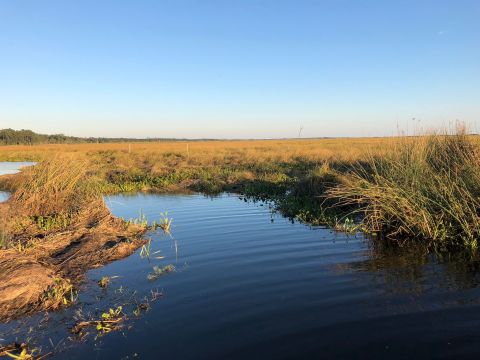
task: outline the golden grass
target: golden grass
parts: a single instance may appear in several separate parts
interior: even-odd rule
[[[343,138],[339,139],[313,139],[291,140],[199,141],[183,141],[150,143],[152,142],[138,143],[68,144],[52,144],[28,146],[22,145],[0,146],[0,160],[40,160],[58,153],[74,155],[80,157],[91,154],[109,152],[116,154],[128,154],[130,149],[131,154],[139,156],[169,157],[174,154],[185,158],[187,164],[194,165],[218,164],[219,160],[221,164],[250,161],[280,161],[289,162],[299,157],[311,160],[322,160],[351,161],[359,159],[365,151],[380,151],[393,139],[383,138]]]
[[[321,223],[332,215],[325,213],[325,192],[329,190],[328,205],[360,205],[367,231],[383,231],[393,236],[453,241],[458,236],[465,243],[476,246],[476,238],[480,233],[480,223],[476,211],[480,204],[477,189],[480,179],[480,170],[476,162],[471,166],[462,166],[462,156],[469,156],[469,164],[477,159],[463,151],[479,148],[480,138],[461,133],[453,136],[445,134],[411,137],[219,141],[184,141],[166,142],[38,145],[32,146],[0,146],[0,160],[36,160],[48,165],[61,154],[68,169],[64,175],[42,173],[43,165],[25,175],[31,177],[21,187],[25,193],[14,194],[14,199],[20,197],[33,208],[38,203],[36,213],[47,210],[50,203],[59,204],[55,194],[70,194],[60,201],[75,203],[75,197],[69,196],[79,191],[75,184],[82,178],[87,178],[103,193],[144,190],[173,191],[186,188],[211,193],[227,190],[276,200],[283,212],[306,221]],[[457,181],[459,169],[471,172]],[[55,178],[55,188],[50,185],[49,177]]]
[[[87,170],[86,162],[76,159],[72,159],[71,156],[60,155],[56,155],[49,159],[42,161],[39,165],[27,168],[15,178],[14,191],[10,201],[16,209],[21,210],[24,215],[31,216],[47,216],[63,214],[71,214],[79,210],[82,203],[91,199],[93,192],[86,188],[85,183],[85,177]]]
[[[456,245],[462,247],[477,248],[480,234],[480,150],[477,142],[463,133],[461,128],[457,134],[447,136],[441,135],[434,135],[410,139],[403,139],[393,146],[389,152],[381,156],[371,154],[362,165],[355,167],[354,171],[342,175],[342,182],[328,190],[328,198],[337,200],[344,205],[354,205],[355,211],[363,214],[363,225],[368,232],[380,233],[394,240],[415,239],[428,240],[437,247]]]

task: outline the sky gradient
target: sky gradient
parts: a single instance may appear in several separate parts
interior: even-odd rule
[[[29,129],[43,133],[63,133],[76,136],[226,138],[262,138],[295,137],[303,125],[302,137],[343,136],[380,136],[397,134],[399,127],[401,131],[448,127],[457,119],[466,122],[476,133],[480,112],[480,1],[452,0],[409,1],[361,0],[290,1],[274,0],[70,1],[0,0],[0,128]]]

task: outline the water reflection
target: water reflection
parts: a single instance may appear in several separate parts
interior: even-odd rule
[[[477,252],[467,251],[447,253],[432,253],[423,246],[410,246],[406,247],[384,246],[370,240],[366,243],[368,250],[364,253],[368,256],[359,261],[335,264],[332,268],[338,274],[356,274],[364,279],[367,277],[374,287],[380,288],[384,294],[394,295],[405,294],[418,296],[431,293],[454,293],[460,302],[470,302],[477,299],[472,299],[468,290],[477,289],[480,283],[480,256]]]

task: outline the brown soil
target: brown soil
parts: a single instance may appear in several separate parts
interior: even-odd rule
[[[25,244],[25,249],[14,249],[0,250],[0,273],[2,277],[0,284],[0,321],[6,321],[39,311],[57,308],[60,304],[51,299],[45,300],[45,293],[54,286],[58,279],[69,281],[75,286],[79,285],[85,277],[85,273],[90,269],[102,266],[115,260],[123,258],[129,255],[145,242],[142,237],[145,229],[132,225],[128,225],[123,221],[112,216],[102,201],[98,200],[82,211],[76,219],[74,224],[63,230],[46,232],[33,225],[16,232],[11,228],[20,215],[13,205],[8,202],[0,204],[0,226],[11,234],[13,244]]]

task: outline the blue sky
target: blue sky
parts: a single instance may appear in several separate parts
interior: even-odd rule
[[[39,132],[86,136],[268,138],[297,136],[299,127],[303,125],[303,136],[371,136],[396,134],[398,129],[411,132],[413,128],[447,127],[457,119],[466,122],[476,132],[480,112],[480,1],[452,0],[411,1],[361,0],[290,1],[274,0],[71,1],[3,0],[0,4],[0,127],[29,128]]]

